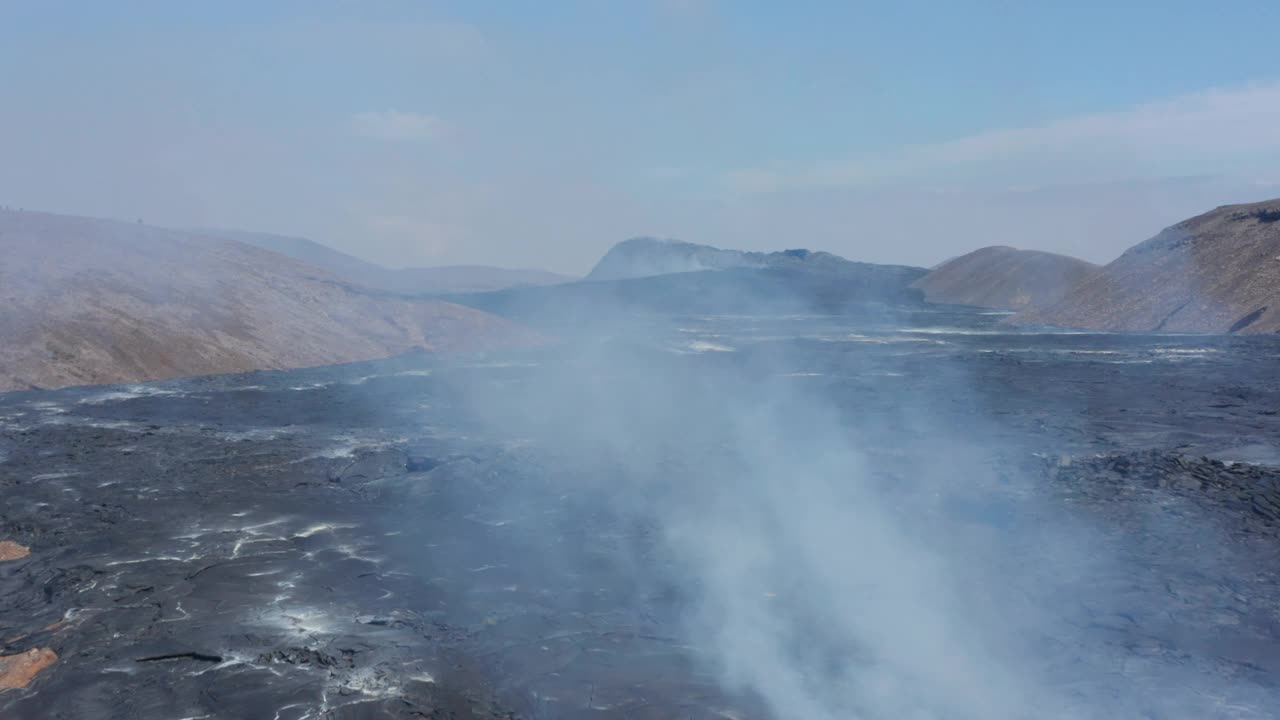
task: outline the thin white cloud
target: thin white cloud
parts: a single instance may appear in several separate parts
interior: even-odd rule
[[[1141,105],[1122,111],[1069,118],[1043,127],[989,132],[926,149],[924,159],[930,161],[956,163],[981,161],[1010,155],[1089,148],[1131,148],[1139,152],[1209,155],[1224,155],[1280,148],[1280,83],[1236,88],[1218,88]]]
[[[442,138],[448,131],[448,125],[438,117],[431,115],[391,110],[378,112],[363,112],[352,115],[352,124],[356,133],[364,137],[391,142],[430,142]]]
[[[888,182],[928,178],[1008,184],[1048,184],[1066,182],[1107,182],[1126,178],[1237,171],[1250,172],[1270,166],[1280,154],[1280,81],[1241,87],[1216,88],[1113,111],[1071,117],[1040,126],[989,131],[941,143],[910,147],[879,155],[820,166],[789,168],[751,168],[726,173],[724,183],[732,190],[751,193],[867,186]]]

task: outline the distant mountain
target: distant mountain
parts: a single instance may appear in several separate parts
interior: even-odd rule
[[[828,253],[793,250],[771,253],[748,253],[680,242],[642,238],[625,241],[612,248],[586,280],[554,286],[451,295],[450,300],[529,323],[563,325],[609,317],[620,312],[693,313],[825,313],[874,312],[876,307],[923,305],[923,293],[909,286],[928,272],[922,268],[852,262]]]
[[[393,269],[374,264],[308,239],[263,233],[223,230],[196,231],[196,232],[241,242],[294,258],[323,269],[350,282],[393,293],[412,295],[491,291],[505,288],[548,285],[571,281],[571,277],[534,269],[511,269],[474,265],[467,265]]]
[[[830,253],[796,249],[766,253],[729,250],[675,240],[642,237],[626,240],[613,246],[586,277],[588,281],[622,280],[669,274],[732,269],[772,269],[776,270],[844,274],[852,279],[869,280],[874,276],[877,282],[884,280],[894,283],[910,275],[916,277],[925,273],[924,269],[905,266],[879,265],[850,261]]]
[[[1123,255],[1080,283],[1062,300],[1045,308],[1031,308],[1013,317],[1011,322],[1038,323],[1105,330],[1223,333],[1280,333],[1280,199],[1251,204],[1224,206],[1167,228],[1156,236],[1129,249]]]
[[[1046,252],[1017,249],[1005,246],[990,246],[941,263],[913,285],[923,291],[929,302],[1012,310],[1049,305],[1058,301],[1077,284],[1096,270],[1099,266],[1075,258]]]
[[[380,358],[416,350],[465,350],[535,342],[533,333],[491,315],[444,302],[398,298],[361,289],[300,261],[238,242],[138,224],[32,212],[0,211],[0,364],[0,390],[152,380],[178,376],[301,367]]]
[[[627,240],[614,245],[589,273],[586,279],[596,281],[618,280],[678,273],[748,267],[764,267],[765,263],[759,253],[749,253],[732,250],[727,250],[675,240],[641,237]]]

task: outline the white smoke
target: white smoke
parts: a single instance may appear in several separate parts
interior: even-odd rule
[[[904,377],[870,395],[889,405],[849,406],[854,395],[834,396],[829,385],[804,386],[812,376],[798,343],[784,341],[748,352],[677,355],[653,350],[635,326],[584,329],[595,340],[572,345],[522,387],[480,390],[471,398],[476,414],[547,449],[563,463],[562,492],[601,499],[619,516],[656,529],[661,548],[650,558],[620,550],[613,562],[643,576],[635,584],[674,582],[683,600],[682,637],[731,694],[766,717],[826,720],[1000,720],[1138,717],[1263,717],[1242,699],[1254,690],[1128,647],[1156,629],[1137,628],[1118,640],[1104,625],[1162,599],[1126,579],[1142,573],[1143,556],[1102,523],[1052,497],[1041,478],[997,473],[992,458],[1030,453],[979,420],[958,428],[937,405],[987,391],[942,359],[931,369],[947,374],[950,397],[936,397]],[[843,370],[856,378],[910,375],[891,352]],[[1152,546],[1173,529],[1148,524]],[[1176,567],[1190,571],[1206,558],[1188,555]]]

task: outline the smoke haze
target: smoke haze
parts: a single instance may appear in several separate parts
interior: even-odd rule
[[[571,503],[581,528],[609,528],[565,546],[553,526],[524,544],[524,561],[564,591],[566,613],[596,597],[575,587],[602,562],[616,573],[637,632],[670,633],[735,697],[759,717],[881,720],[1159,717],[1163,718],[1260,717],[1270,699],[1259,689],[1154,651],[1178,635],[1162,607],[1165,584],[1244,563],[1211,551],[1215,529],[1191,511],[1173,522],[1158,511],[1123,505],[1121,526],[1072,501],[1029,470],[1037,444],[972,411],[990,404],[967,365],[940,351],[923,363],[903,345],[860,344],[852,332],[869,324],[835,317],[712,317],[626,322],[621,312],[609,327],[592,327],[520,382],[467,391],[467,403],[480,426],[537,449],[551,484],[512,489],[500,517],[528,514],[532,508]],[[878,326],[891,339],[893,328],[919,326],[920,319],[903,316]],[[713,349],[679,339],[711,335],[724,344]]]

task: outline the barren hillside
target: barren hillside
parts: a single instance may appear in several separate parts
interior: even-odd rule
[[[1012,318],[1013,322],[1040,323],[1105,330],[1222,333],[1234,332],[1261,333],[1280,332],[1280,199],[1251,204],[1224,206],[1172,226],[1156,236],[1127,250],[1123,255],[1082,282],[1059,302],[1041,309],[1032,308]]]
[[[238,242],[130,223],[42,213],[1,211],[0,224],[0,390],[148,380],[190,375],[302,367],[380,358],[415,350],[463,350],[534,341],[533,333],[486,313],[443,302],[406,300],[369,293],[338,280],[318,268]]]

